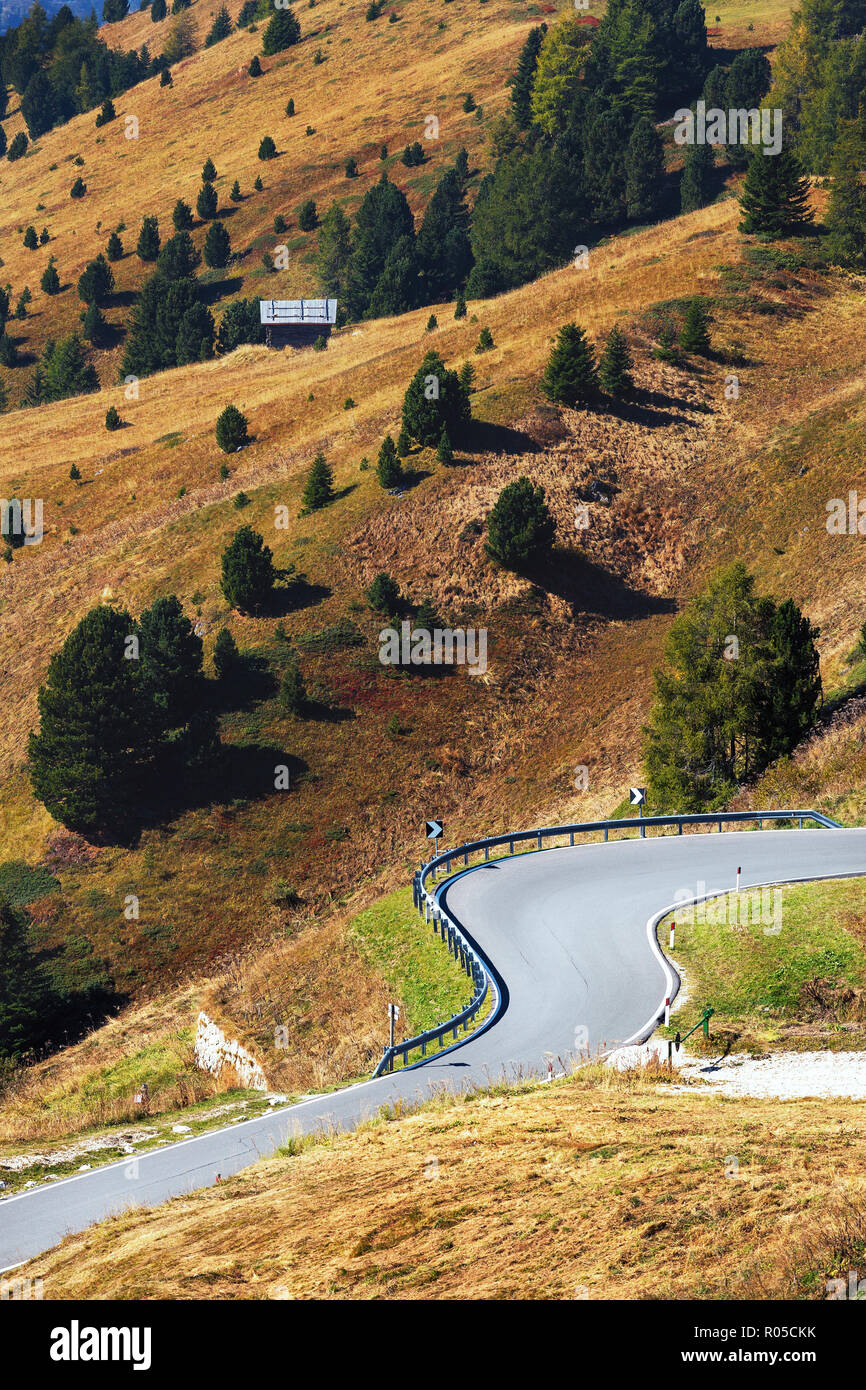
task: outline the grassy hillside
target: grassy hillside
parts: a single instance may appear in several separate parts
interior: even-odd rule
[[[476,170],[488,120],[507,106],[505,79],[539,10],[493,0],[453,0],[448,8],[431,0],[413,0],[401,9],[398,23],[364,21],[365,3],[319,0],[314,9],[298,8],[303,40],[282,54],[262,58],[263,76],[255,80],[246,73],[253,55],[261,52],[263,26],[239,33],[174,65],[170,89],[151,78],[115,100],[117,120],[97,130],[93,110],[42,137],[22,161],[0,164],[2,274],[18,295],[26,283],[34,295],[29,318],[9,326],[23,356],[38,354],[47,337],[77,331],[80,306],[76,291],[78,276],[122,220],[125,257],[113,265],[117,293],[105,316],[118,331],[115,349],[93,356],[104,386],[116,382],[122,353],[119,328],[129,319],[131,297],[154,267],[141,263],[134,251],[143,216],[157,214],[163,239],[173,234],[171,211],[180,197],[194,209],[204,161],[212,156],[218,172],[219,213],[242,260],[225,271],[204,273],[214,303],[223,306],[239,295],[281,298],[319,293],[314,262],[317,234],[299,232],[296,210],[311,196],[322,214],[335,198],[350,215],[384,170],[405,191],[418,221],[443,169],[464,145]],[[100,31],[112,48],[161,50],[173,22],[171,16],[157,24],[138,11]],[[201,46],[219,5],[216,0],[196,0],[188,12],[196,22]],[[53,253],[64,290],[54,298],[40,292],[40,276]],[[268,273],[260,258],[282,243],[290,248],[290,269]],[[28,224],[48,228],[52,241],[32,253],[22,245]],[[421,139],[428,160],[409,170],[399,160],[404,147]],[[2,372],[12,400],[20,398],[27,369]],[[5,126],[8,140],[24,125],[14,92]],[[267,133],[277,142],[278,158],[262,163],[256,153]],[[77,174],[87,183],[87,195],[79,202],[68,195]],[[462,111],[465,92],[471,91],[482,115]],[[425,137],[426,116],[438,118],[438,139]],[[357,160],[360,176],[348,180],[344,170],[349,155]],[[276,236],[272,221],[282,213],[289,230]],[[228,196],[236,178],[244,199],[235,205]],[[138,120],[138,138],[126,138],[128,117]],[[207,226],[198,222],[193,238],[200,251]],[[284,115],[290,96],[295,102],[295,117]],[[257,194],[252,185],[259,174],[265,187]],[[228,6],[235,20],[241,5]],[[327,61],[314,63],[317,50]]]
[[[743,554],[768,590],[795,598],[819,624],[827,683],[839,682],[860,623],[861,559],[855,538],[827,536],[824,496],[847,495],[863,413],[862,280],[816,269],[812,243],[778,252],[742,241],[735,199],[724,196],[710,208],[609,240],[591,252],[589,269],[565,268],[454,319],[452,305],[436,306],[439,328],[425,332],[429,309],[340,331],[323,354],[244,347],[226,357],[147,378],[132,402],[115,383],[120,347],[101,355],[101,393],[3,417],[15,445],[0,460],[0,495],[44,498],[46,538],[0,567],[0,657],[5,717],[0,733],[0,861],[48,866],[52,889],[29,899],[36,942],[52,953],[67,944],[66,972],[83,979],[104,970],[123,999],[190,1009],[189,986],[261,1053],[275,1084],[291,1089],[334,1083],[365,1069],[379,1053],[387,987],[409,988],[352,943],[349,918],[405,881],[422,854],[424,817],[442,815],[448,838],[610,811],[639,772],[641,726],[671,613],[710,567]],[[178,65],[170,90],[153,81],[117,100],[118,121],[97,132],[93,112],[44,137],[22,162],[0,165],[4,275],[35,290],[26,347],[77,323],[74,287],[50,303],[34,287],[49,250],[70,286],[122,216],[128,250],[144,213],[158,212],[164,233],[176,197],[194,201],[204,158],[214,157],[222,203],[236,176],[247,195],[258,172],[266,185],[229,218],[234,246],[251,249],[220,295],[311,292],[313,236],[298,241],[288,273],[263,277],[261,250],[272,249],[274,213],[290,216],[304,198],[358,200],[380,172],[379,146],[388,143],[390,172],[420,212],[441,169],[465,143],[476,180],[485,166],[484,123],[507,102],[504,78],[540,8],[410,0],[397,23],[365,23],[364,8],[325,0],[299,12],[305,40],[251,79],[244,72],[262,34],[240,33]],[[54,824],[29,791],[24,750],[50,655],[93,603],[118,600],[134,613],[173,591],[204,634],[207,666],[218,631],[228,625],[247,658],[248,679],[222,707],[223,752],[210,797],[174,803],[134,846],[91,846]],[[476,368],[472,432],[452,469],[416,450],[412,484],[399,500],[384,495],[371,468],[384,432],[397,430],[402,392],[428,347]],[[404,676],[377,661],[378,620],[364,600],[365,585],[384,567],[416,602],[430,594],[449,622],[488,627],[490,664],[484,675]],[[599,344],[615,322],[628,331],[637,360],[638,400],[593,411],[552,410],[537,387],[554,332],[576,318]],[[559,545],[548,572],[533,584],[492,567],[483,554],[483,521],[503,484],[525,472],[544,485],[559,526]],[[296,569],[273,612],[256,620],[230,613],[219,589],[219,553],[241,522],[262,530],[279,566]],[[698,291],[712,299],[714,357],[673,366],[651,356],[661,316],[681,317],[684,297]],[[295,642],[313,703],[310,718],[288,718],[275,697],[285,655],[279,622]],[[228,400],[246,412],[254,438],[222,480],[213,424]],[[774,42],[782,9],[739,7],[722,13],[723,42]],[[334,466],[339,500],[315,517],[297,516],[304,475],[319,448]],[[391,161],[436,112],[442,137],[418,172]],[[616,484],[612,505],[593,504],[589,530],[575,530],[574,507],[593,476]],[[150,15],[135,13],[106,32],[119,47],[154,43]],[[120,301],[108,316],[119,324],[145,268],[131,254],[119,266]],[[48,248],[27,253],[15,229],[32,221],[53,233]],[[304,1022],[288,1056],[271,1051],[275,1024]],[[255,153],[263,133],[276,138],[281,159],[261,165]],[[280,879],[298,890],[300,905],[288,911],[274,900]],[[192,8],[202,39],[217,5],[200,0]],[[107,406],[115,403],[127,426],[111,436],[102,425]],[[292,791],[273,792],[274,764],[291,766]],[[77,168],[89,186],[81,203],[67,197]],[[139,140],[123,139],[124,115],[139,114]],[[126,894],[140,897],[141,921],[125,921]],[[590,767],[589,791],[575,790],[575,764]],[[467,89],[483,109],[483,120],[461,111]],[[290,529],[274,529],[277,505],[289,507]],[[730,372],[741,381],[738,401],[723,394]],[[344,178],[346,155],[358,158],[361,178]],[[485,325],[496,347],[473,352]]]
[[[408,1118],[390,1114],[350,1136],[336,1136],[258,1165],[224,1184],[152,1211],[126,1214],[82,1233],[17,1272],[44,1280],[44,1298],[215,1299],[615,1299],[824,1298],[827,1282],[860,1267],[866,1234],[862,1192],[865,1107],[858,1103],[727,1101],[701,1096],[695,1087],[671,1097],[663,1081],[595,1069],[561,1082],[440,1100]]]

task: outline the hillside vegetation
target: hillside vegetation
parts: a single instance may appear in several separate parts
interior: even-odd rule
[[[614,1299],[825,1298],[828,1282],[859,1268],[864,1236],[863,1103],[779,1102],[706,1098],[690,1087],[673,1097],[657,1077],[593,1071],[547,1086],[504,1087],[428,1105],[416,1114],[388,1114],[351,1135],[332,1137],[268,1160],[214,1188],[149,1212],[131,1212],[66,1241],[22,1270],[44,1280],[44,1298],[201,1299]]]
[[[0,657],[5,717],[0,734],[0,861],[51,871],[26,898],[34,943],[70,982],[108,981],[116,1005],[159,997],[189,1013],[188,985],[259,1054],[273,1083],[291,1090],[341,1081],[369,1067],[381,1051],[391,979],[386,966],[354,951],[346,924],[357,911],[404,883],[425,850],[420,827],[431,813],[444,818],[447,839],[609,812],[640,773],[641,726],[649,708],[651,678],[675,609],[720,562],[744,557],[764,592],[793,597],[817,625],[826,687],[841,679],[861,623],[862,560],[856,538],[827,534],[825,502],[852,486],[864,408],[863,277],[823,267],[813,239],[772,249],[738,233],[739,208],[729,189],[707,207],[593,246],[587,268],[570,265],[455,316],[452,303],[424,309],[341,328],[323,352],[279,352],[256,346],[145,378],[134,401],[115,383],[120,349],[99,355],[102,391],[2,417],[15,445],[0,461],[0,494],[44,498],[45,539],[0,568]],[[251,247],[226,295],[315,293],[311,236],[293,248],[290,271],[265,276],[259,254],[274,246],[273,219],[308,198],[357,200],[380,174],[379,147],[389,145],[389,171],[420,210],[441,170],[466,146],[473,180],[486,168],[485,121],[508,102],[504,84],[537,7],[408,4],[397,23],[366,23],[362,9],[326,0],[300,12],[305,39],[250,80],[245,71],[261,37],[243,31],[175,66],[172,88],[153,80],[117,99],[118,121],[97,132],[91,112],[44,136],[24,160],[2,165],[4,271],[17,291],[50,250],[70,286],[122,216],[131,236],[146,213],[167,219],[177,197],[194,198],[205,158],[214,157],[221,200],[237,177],[246,196],[229,220],[234,245]],[[92,605],[116,601],[136,617],[158,596],[177,593],[204,638],[208,675],[217,634],[228,627],[247,661],[248,682],[220,707],[223,756],[212,795],[175,801],[133,844],[90,843],[56,825],[30,791],[24,750],[51,655]],[[404,496],[389,497],[372,467],[385,433],[397,436],[403,391],[431,346],[453,367],[474,364],[473,425],[449,467],[430,449],[413,449]],[[385,569],[416,604],[429,596],[448,622],[488,627],[488,669],[435,676],[390,671],[376,658],[381,619],[366,602],[366,586]],[[619,323],[635,352],[636,398],[587,410],[551,405],[538,386],[556,331],[575,319],[598,347]],[[559,536],[549,567],[529,580],[492,565],[483,550],[484,523],[501,488],[524,473],[544,486]],[[220,553],[240,524],[262,531],[287,579],[272,611],[252,618],[230,609],[220,589]],[[654,353],[663,319],[681,323],[688,299],[698,292],[712,312],[713,353],[664,363]],[[15,324],[32,348],[78,322],[74,287]],[[320,449],[335,470],[336,501],[313,515],[299,515],[304,477]],[[280,623],[299,657],[311,703],[303,719],[287,712],[276,696],[288,658]],[[217,418],[230,401],[247,415],[252,442],[238,454],[222,455],[213,436]],[[393,160],[436,109],[441,145],[416,174]],[[136,13],[110,29],[122,48],[152,41],[150,15]],[[42,200],[53,241],[28,253],[14,229],[34,219]],[[595,480],[611,485],[611,502],[590,505],[591,526],[577,530],[574,510]],[[114,265],[122,297],[139,286],[143,269],[133,255]],[[275,1026],[301,1024],[288,1054],[272,1051]],[[260,163],[258,141],[270,131],[283,155]],[[77,153],[88,196],[68,198]],[[123,115],[139,113],[139,141],[123,139]],[[201,0],[191,8],[202,33],[216,7]],[[290,767],[291,790],[273,790],[274,765]],[[103,421],[114,404],[126,426],[109,436]],[[140,920],[123,916],[128,894],[141,901]],[[461,109],[470,86],[484,121]],[[351,153],[362,173],[347,181],[342,167]],[[288,508],[289,529],[275,529],[275,507]],[[724,394],[731,371],[740,378],[739,398]],[[589,767],[588,789],[575,785],[576,765]],[[483,327],[494,347],[476,354]],[[810,194],[819,218],[827,195]]]

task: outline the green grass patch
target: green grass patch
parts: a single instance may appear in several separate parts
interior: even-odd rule
[[[349,935],[366,959],[378,969],[403,1005],[398,1038],[411,1036],[443,1022],[467,1006],[472,997],[473,983],[460,969],[430,925],[425,926],[414,909],[411,886],[394,892],[361,913],[350,924]]]
[[[688,1030],[698,1021],[705,1005],[714,1008],[709,1044],[700,1043],[697,1033],[689,1045],[717,1052],[720,1035],[733,1046],[749,1049],[776,1044],[788,1048],[865,1048],[866,1036],[866,881],[857,878],[730,893],[703,905],[678,910],[663,921],[659,929],[659,942],[666,948],[671,916],[677,923],[674,956],[684,969],[688,998],[667,1035]]]

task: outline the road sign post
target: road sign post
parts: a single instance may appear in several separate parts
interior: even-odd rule
[[[399,1017],[399,1006],[393,1003],[389,1003],[389,1047],[393,1049],[395,1041],[395,1026],[396,1022]]]
[[[643,806],[646,800],[646,788],[634,787],[629,787],[629,793],[630,805],[639,807],[639,818],[643,820]],[[641,823],[640,832],[641,838],[645,837],[645,828]]]

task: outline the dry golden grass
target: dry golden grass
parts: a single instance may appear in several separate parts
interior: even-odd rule
[[[45,1298],[191,1298],[654,1299],[825,1296],[826,1281],[862,1264],[866,1106],[859,1103],[749,1101],[727,1102],[688,1090],[676,1095],[649,1078],[592,1071],[554,1086],[531,1086],[524,1092],[442,1101],[429,1109],[260,1164],[216,1189],[173,1201],[157,1211],[130,1213],[73,1237],[26,1267],[22,1274],[43,1277]]]
[[[637,337],[640,382],[678,403],[648,429],[624,417],[566,411],[553,442],[535,385],[555,326],[576,317],[599,339],[621,313],[628,323],[687,284],[717,291],[716,265],[738,260],[737,207],[730,201],[598,248],[587,271],[568,269],[477,308],[478,324],[444,322],[432,336],[422,332],[427,310],[337,335],[327,353],[278,354],[247,347],[225,360],[162,374],[145,382],[120,441],[135,454],[106,455],[101,421],[105,400],[89,398],[10,416],[20,433],[13,471],[0,465],[1,489],[45,496],[48,522],[60,511],[80,529],[66,544],[58,527],[0,575],[0,654],[6,717],[0,738],[6,816],[0,855],[40,858],[53,835],[19,771],[37,689],[51,652],[80,615],[107,590],[136,612],[159,592],[174,591],[203,616],[210,642],[227,619],[241,644],[273,651],[273,621],[230,617],[218,589],[218,554],[241,518],[265,531],[280,563],[295,560],[333,595],[288,619],[294,635],[343,616],[374,570],[387,565],[415,599],[432,591],[448,613],[476,601],[490,626],[491,666],[485,681],[394,681],[350,653],[304,658],[305,675],[358,717],[348,723],[288,720],[269,705],[264,724],[231,715],[224,736],[278,740],[315,773],[288,798],[188,813],[130,850],[100,849],[89,862],[58,870],[63,895],[41,920],[44,944],[55,945],[72,926],[108,957],[120,985],[135,994],[210,976],[220,956],[260,944],[274,928],[263,902],[269,874],[295,882],[315,916],[360,882],[386,889],[404,881],[418,851],[417,828],[435,803],[455,840],[514,824],[596,816],[617,803],[638,766],[640,730],[669,615],[652,600],[689,589],[703,568],[744,552],[775,582],[764,536],[768,433],[781,418],[792,427],[826,399],[828,378],[855,404],[863,358],[855,312],[858,283],[809,284],[775,299],[797,311],[768,319],[719,310],[713,334],[722,346],[737,338],[753,364],[741,370],[741,400],[725,403],[721,365],[677,370],[650,361],[645,340]],[[396,423],[403,387],[427,346],[436,345],[450,363],[467,358],[485,322],[497,346],[479,358],[475,414],[496,424],[519,423],[543,442],[527,453],[480,452],[469,467],[438,470],[395,504],[356,465]],[[610,512],[595,508],[593,530],[576,537],[586,560],[546,596],[481,564],[456,535],[464,519],[481,518],[501,482],[524,471],[545,483],[567,539],[574,490],[589,472],[613,466],[623,489]],[[325,513],[295,521],[288,533],[271,531],[274,502],[297,505],[302,473],[318,446],[335,462],[338,487],[355,488]],[[232,479],[219,482],[212,421],[229,395],[249,414],[257,443],[234,458]],[[336,1050],[310,1039],[309,1057],[344,1057],[331,1080],[355,1074],[367,1029],[362,1008]],[[133,887],[147,908],[147,925],[170,931],[173,949],[122,920],[119,905]],[[821,568],[812,562],[783,591],[809,605]],[[831,654],[857,623],[852,610],[821,639]],[[394,713],[412,733],[396,741],[383,738],[385,722]],[[240,518],[226,500],[242,486],[254,499]],[[574,765],[590,766],[590,792],[574,792]],[[65,476],[75,455],[85,478],[76,489]],[[349,830],[337,849],[325,834],[334,825]],[[372,645],[377,622],[355,615]],[[177,448],[158,441],[175,428],[184,438]],[[299,1005],[282,972],[290,1016]],[[351,413],[339,408],[348,394],[360,403]],[[849,546],[852,582],[861,562]],[[320,1079],[312,1061],[302,1084]],[[373,1001],[382,983],[368,979]]]
[[[33,295],[30,318],[15,328],[22,351],[38,351],[47,337],[77,331],[80,306],[74,286],[87,261],[104,248],[110,232],[123,220],[126,257],[113,266],[118,292],[134,291],[152,270],[133,254],[143,215],[158,215],[163,240],[173,233],[170,214],[178,197],[194,208],[205,160],[212,157],[218,169],[217,191],[234,250],[249,252],[239,267],[232,267],[230,293],[274,297],[320,293],[309,253],[317,238],[298,234],[296,210],[307,197],[315,198],[321,214],[336,197],[351,213],[386,166],[379,157],[382,144],[389,148],[388,175],[405,190],[418,218],[441,171],[464,145],[476,164],[484,140],[484,123],[462,110],[463,94],[470,89],[487,117],[505,108],[509,92],[503,85],[533,19],[503,0],[455,0],[449,9],[431,0],[412,0],[397,23],[364,23],[364,5],[322,0],[311,10],[298,8],[303,42],[284,53],[261,59],[265,75],[253,80],[245,72],[254,54],[261,52],[262,29],[238,32],[174,66],[172,88],[161,88],[156,77],[116,99],[117,120],[97,131],[93,110],[42,137],[24,160],[0,166],[3,211],[0,227],[4,275],[17,293],[28,283]],[[159,50],[171,27],[171,17],[155,26],[148,13],[136,13],[102,31],[111,47]],[[52,253],[66,291],[53,299],[39,290],[40,276]],[[219,0],[197,0],[188,12],[196,21],[202,46]],[[263,271],[261,255],[290,243],[291,268],[272,274]],[[405,146],[422,137],[429,163],[407,170],[397,158]],[[49,228],[51,243],[32,253],[22,246],[23,231],[29,223]],[[122,349],[95,356],[103,385],[116,380]],[[258,143],[268,133],[276,141],[280,157],[267,163],[257,160]],[[23,124],[14,93],[5,127],[9,141]],[[18,399],[27,370],[3,372],[12,397]],[[79,173],[88,186],[84,200],[71,200],[68,191]],[[439,120],[439,139],[424,139],[425,118],[432,113]],[[349,154],[356,158],[361,176],[347,180],[343,167]],[[275,236],[272,223],[277,212],[286,218],[290,230]],[[233,205],[227,195],[238,178],[245,201]],[[138,118],[138,138],[126,139],[126,117]],[[109,322],[125,323],[131,311],[109,309]],[[295,99],[295,117],[283,114],[289,97]],[[326,63],[313,65],[317,48],[327,55]],[[252,189],[258,174],[266,185],[260,194]],[[205,227],[193,234],[201,248]],[[235,18],[241,4],[229,5]]]

